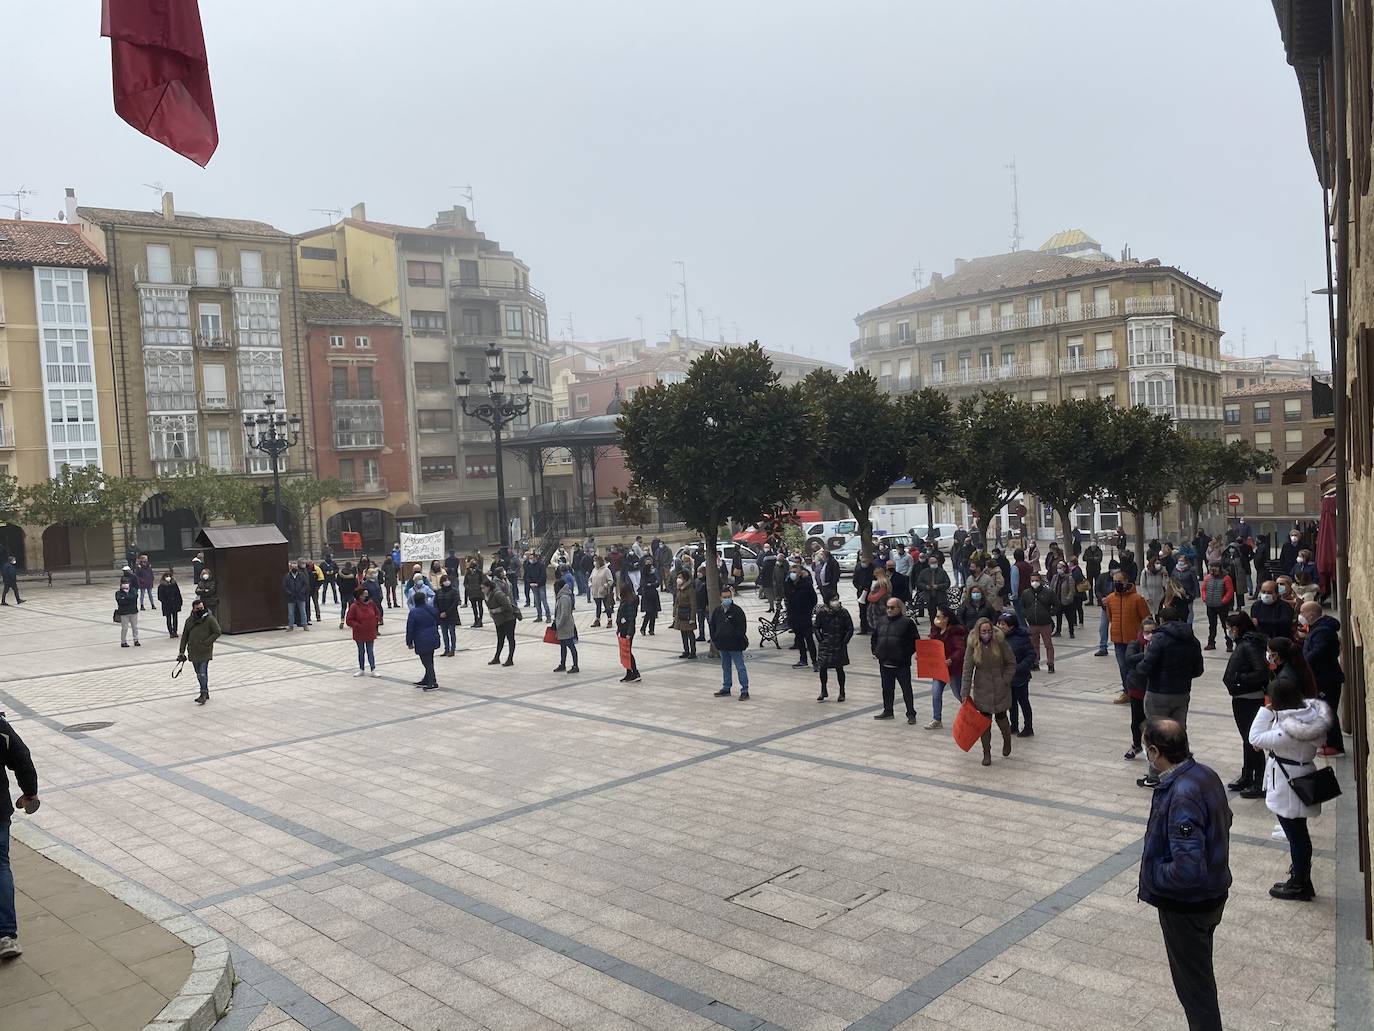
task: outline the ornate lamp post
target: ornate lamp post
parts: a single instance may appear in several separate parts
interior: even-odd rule
[[[463,414],[478,419],[492,428],[494,440],[500,546],[504,549],[508,547],[508,531],[502,452],[502,428],[528,412],[531,404],[529,389],[534,381],[527,371],[522,373],[517,381],[520,388],[519,393],[506,393],[505,388],[505,375],[502,364],[502,349],[493,342],[484,351],[486,362],[487,396],[476,398],[470,406],[469,393],[472,382],[465,371],[454,379]]]
[[[248,447],[266,454],[269,458],[273,481],[275,522],[279,529],[282,525],[281,483],[280,478],[281,459],[289,449],[299,443],[302,418],[294,413],[288,418],[285,414],[275,411],[276,399],[269,393],[264,400],[266,412],[256,416],[246,415],[243,421]],[[289,437],[286,431],[289,424]]]

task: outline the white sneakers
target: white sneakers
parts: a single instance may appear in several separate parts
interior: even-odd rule
[[[371,670],[371,676],[375,678],[380,677],[380,673],[375,669]]]
[[[16,938],[7,936],[0,937],[0,959],[11,959],[19,956],[23,950]]]
[[[353,677],[357,678],[364,676],[364,670],[360,669],[353,673]]]

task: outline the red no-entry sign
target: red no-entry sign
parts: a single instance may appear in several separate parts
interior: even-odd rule
[[[1232,493],[1227,495],[1226,501],[1229,506],[1236,507],[1240,505],[1242,500],[1239,494]]]

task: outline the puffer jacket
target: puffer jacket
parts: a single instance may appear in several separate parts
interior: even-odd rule
[[[1142,634],[1127,646],[1124,658],[1125,676],[1125,685],[1128,696],[1137,700],[1143,700],[1146,692],[1146,679],[1139,673],[1139,665],[1145,654],[1145,650],[1148,645]]]
[[[1028,684],[1031,678],[1031,672],[1035,657],[1034,650],[1027,631],[1018,626],[1004,633],[1005,641],[1012,649],[1016,662],[1011,681],[1012,687]]]
[[[1232,697],[1261,698],[1270,679],[1270,671],[1266,662],[1267,638],[1261,633],[1253,631],[1243,635],[1235,644],[1223,675],[1223,682]]]
[[[1053,590],[1042,584],[1038,591],[1028,586],[1021,592],[1020,599],[1022,613],[1029,626],[1047,626],[1052,624],[1057,607],[1057,600]]]
[[[1146,678],[1149,693],[1177,695],[1190,693],[1193,680],[1204,672],[1201,647],[1191,628],[1184,622],[1172,621],[1163,623],[1155,632],[1139,666],[1139,673]]]
[[[696,627],[696,592],[694,586],[689,582],[686,586],[675,588],[674,597],[674,617],[672,623],[672,628],[684,633],[695,633]]]
[[[1153,563],[1141,570],[1137,586],[1137,590],[1144,598],[1152,613],[1158,611],[1160,605],[1164,598],[1166,575],[1161,566],[1160,571],[1155,571]]]
[[[1267,807],[1278,816],[1289,818],[1302,818],[1320,815],[1321,805],[1306,806],[1291,788],[1289,781],[1311,773],[1315,770],[1314,758],[1324,741],[1333,716],[1327,703],[1319,699],[1308,699],[1302,708],[1277,711],[1264,707],[1259,710],[1249,730],[1249,744],[1268,753],[1263,783]],[[1285,760],[1280,771],[1278,759]]]
[[[912,619],[904,615],[893,619],[885,613],[873,623],[870,645],[872,653],[881,665],[892,667],[910,667],[913,661],[916,641],[920,639],[919,629]]]
[[[502,626],[515,622],[520,617],[507,594],[493,583],[493,587],[486,594],[486,600],[487,612],[495,626]]]
[[[982,665],[976,664],[975,655],[980,641],[975,631],[969,630],[963,669],[963,696],[970,698],[979,711],[990,715],[1008,711],[1012,704],[1012,680],[1017,664],[1015,655],[1009,644],[1002,648],[989,646],[990,657]]]
[[[1303,654],[1312,672],[1320,692],[1344,682],[1344,674],[1340,664],[1340,649],[1339,632],[1341,624],[1335,617],[1324,615],[1311,625],[1303,643]]]
[[[604,564],[593,569],[589,582],[591,599],[607,599],[610,595],[610,591],[614,583],[614,575],[609,565]]]
[[[817,667],[822,669],[841,668],[849,664],[847,646],[854,633],[853,619],[845,608],[833,609],[827,606],[817,612],[814,622],[816,633]]]
[[[1232,821],[1226,790],[1216,773],[1190,757],[1164,775],[1153,793],[1139,873],[1138,899],[1159,909],[1198,911],[1214,908],[1227,898],[1232,881],[1229,865],[1229,833]]]

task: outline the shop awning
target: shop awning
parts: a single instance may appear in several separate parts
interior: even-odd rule
[[[1330,460],[1335,446],[1334,429],[1325,429],[1323,438],[1297,460],[1288,466],[1282,474],[1281,481],[1283,485],[1301,484],[1306,482],[1309,472],[1316,467],[1327,464]]]

